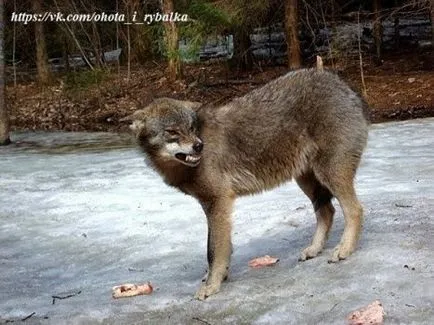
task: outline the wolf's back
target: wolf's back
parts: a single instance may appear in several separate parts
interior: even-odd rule
[[[320,146],[335,143],[353,141],[360,149],[356,151],[361,151],[366,143],[368,124],[366,117],[366,102],[336,75],[326,71],[318,71],[311,69],[304,69],[291,72],[249,93],[243,97],[236,99],[220,109],[219,118],[227,130],[227,134],[231,134],[231,142],[245,148],[255,147],[255,151],[264,150],[270,145],[275,146],[287,141],[293,146],[302,135],[313,140]]]

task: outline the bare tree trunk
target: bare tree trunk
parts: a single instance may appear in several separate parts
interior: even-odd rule
[[[119,23],[120,22],[116,21],[116,49],[119,49]],[[117,70],[119,76],[120,74],[120,60],[118,55],[117,62]],[[116,0],[116,11],[114,12],[119,12],[119,0]]]
[[[17,84],[16,64],[16,22],[13,22],[13,39],[12,60],[13,70],[14,84],[14,88],[16,88]],[[14,12],[17,12],[16,1],[17,0],[14,0]]]
[[[244,27],[236,28],[234,32],[234,53],[232,61],[232,65],[241,71],[247,71],[252,69],[253,65],[253,57],[251,49],[250,31],[245,29]]]
[[[92,70],[94,70],[94,68],[92,64],[88,58],[81,45],[74,33],[73,29],[69,26],[67,22],[64,22],[64,26],[71,36],[78,49],[79,50],[83,60],[88,67]]]
[[[101,41],[97,26],[95,22],[96,21],[92,21],[92,36],[88,33],[84,24],[80,22],[81,27],[89,42],[93,48],[93,53],[95,57],[95,64],[99,69],[104,65],[103,50],[102,51]],[[80,0],[82,6],[86,12],[91,12],[91,11],[95,12],[98,10],[92,5],[89,9],[84,2]],[[74,1],[71,1],[71,3],[77,13],[79,11]]]
[[[252,30],[251,23],[248,18],[241,14],[240,20],[235,23],[232,27],[231,31],[233,35],[233,55],[229,63],[231,67],[236,68],[238,72],[251,70],[253,67],[253,55],[251,47],[252,45],[250,37]],[[249,0],[238,1],[241,11],[248,11],[249,4]]]
[[[434,48],[434,0],[430,0],[430,10],[431,22],[432,38],[432,42],[431,47]]]
[[[130,81],[131,73],[131,44],[130,29],[130,25],[127,25],[127,78],[128,82]],[[127,12],[128,14],[128,11]]]
[[[399,49],[400,41],[400,35],[399,18],[398,13],[395,13],[394,22],[394,46],[395,50],[397,50]],[[395,8],[397,8],[399,4],[398,1],[399,0],[395,0],[394,3]]]
[[[396,50],[398,50],[400,45],[400,31],[399,22],[399,18],[397,15],[394,19],[394,46]]]
[[[93,39],[94,49],[95,61],[97,66],[100,67],[104,66],[104,56],[102,48],[101,41],[97,26],[96,26],[95,22],[92,22],[92,27]]]
[[[332,25],[332,28],[335,29],[337,25],[337,23],[342,17],[342,8],[338,1],[336,0],[330,0],[331,4]]]
[[[62,24],[61,23],[60,27],[65,30],[66,28],[67,33],[69,33],[77,48],[82,56],[83,60],[88,67],[92,70],[94,70],[93,66],[89,60],[80,43],[75,35],[74,30],[70,27],[66,21],[64,21],[62,26]],[[53,0],[54,5],[55,3],[56,9],[60,12],[61,12],[61,8],[59,6],[57,1]],[[62,27],[64,26],[65,28]]]
[[[179,54],[179,34],[178,29],[174,21],[163,22],[165,33],[167,51],[168,59],[168,64],[169,80],[174,81],[182,77],[181,64]],[[174,5],[173,0],[161,0],[162,14],[169,14],[174,11]]]
[[[65,66],[65,70],[68,74],[70,71],[69,54],[69,46],[68,41],[66,37],[63,37],[63,59]]]
[[[375,48],[376,52],[376,63],[380,65],[381,63],[381,58],[382,38],[383,31],[382,28],[382,24],[380,15],[381,5],[381,0],[373,0],[374,20],[373,32]]]
[[[6,145],[10,143],[9,132],[9,120],[6,108],[4,97],[5,93],[4,92],[5,87],[4,68],[4,50],[3,46],[4,34],[4,24],[3,15],[4,5],[3,0],[0,0],[0,145]]]
[[[44,31],[42,22],[35,22],[35,31],[36,53],[36,61],[38,76],[38,80],[41,85],[47,85],[51,83],[52,79],[51,73],[50,69],[48,65],[48,57],[46,47]],[[34,13],[42,13],[42,0],[33,0],[32,3]]]
[[[294,69],[300,68],[301,64],[301,60],[300,45],[298,33],[298,0],[286,0],[285,13],[285,23],[287,48],[288,58],[288,64],[289,68]]]
[[[358,31],[358,43],[359,61],[360,73],[361,77],[362,87],[362,94],[365,99],[367,96],[367,90],[364,76],[363,63],[362,53],[361,44],[361,36],[362,30],[360,24],[360,10],[357,15]]]

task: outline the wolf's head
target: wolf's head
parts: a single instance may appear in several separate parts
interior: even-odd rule
[[[166,98],[155,99],[149,106],[141,109],[120,121],[126,121],[131,123],[130,128],[134,133],[140,145],[151,160],[155,163],[156,161],[166,163],[177,163],[192,167],[198,166],[200,162],[203,147],[203,143],[199,136],[199,121],[195,109],[199,108],[202,104],[195,102],[182,101]]]

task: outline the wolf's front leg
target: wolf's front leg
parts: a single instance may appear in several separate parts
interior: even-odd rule
[[[231,215],[234,197],[225,197],[218,198],[205,202],[201,202],[207,217],[208,227],[208,249],[207,254],[209,267],[207,279],[203,283],[195,295],[195,299],[203,300],[215,293],[219,292],[222,281],[227,277],[228,273],[232,249],[231,238]]]

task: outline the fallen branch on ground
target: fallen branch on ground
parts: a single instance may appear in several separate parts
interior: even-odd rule
[[[51,297],[53,298],[52,303],[54,306],[56,299],[57,299],[61,300],[70,298],[78,295],[81,294],[81,291],[78,291],[78,292],[68,295],[64,296],[60,296],[54,295]]]

